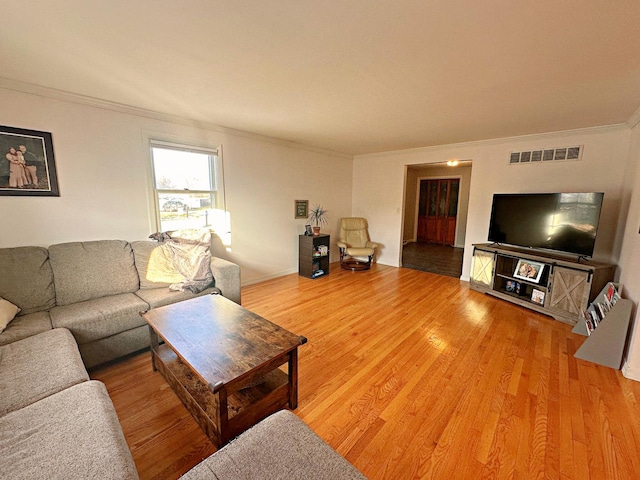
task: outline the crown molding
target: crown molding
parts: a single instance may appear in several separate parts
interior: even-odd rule
[[[375,153],[358,155],[354,155],[354,158],[377,158],[389,156],[408,155],[433,152],[445,150],[473,147],[490,146],[496,146],[514,142],[520,142],[545,139],[570,135],[585,135],[610,131],[625,130],[629,128],[628,123],[618,124],[581,128],[582,129],[565,130],[552,132],[531,134],[482,140],[429,146]]]
[[[211,123],[183,117],[176,115],[154,111],[93,97],[19,81],[0,76],[0,89],[9,90],[56,100],[63,101],[144,118],[217,132],[228,135],[261,141],[296,149],[339,157],[351,160],[352,155],[311,146],[281,139],[221,126]]]

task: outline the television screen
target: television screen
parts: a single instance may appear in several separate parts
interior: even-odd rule
[[[595,244],[597,230],[604,193],[551,193],[529,194],[494,194],[488,240],[492,242],[532,248],[549,249],[582,256],[592,257]]]

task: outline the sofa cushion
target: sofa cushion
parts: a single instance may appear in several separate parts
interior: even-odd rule
[[[185,281],[185,277],[178,272],[174,265],[172,260],[168,254],[168,251],[163,247],[164,243],[152,241],[138,241],[130,243],[134,254],[136,268],[139,275],[140,289],[167,287],[174,283],[180,283]]]
[[[0,345],[5,345],[52,329],[50,315],[48,311],[42,311],[30,314],[18,316],[9,324],[5,330],[0,333]]]
[[[8,301],[0,297],[0,332],[2,332],[15,317],[20,310],[20,308]]]
[[[71,387],[21,409],[0,417],[0,470],[3,478],[32,480],[37,479],[89,479],[114,480],[137,479],[138,475],[112,403],[103,384],[96,381],[88,381]]]
[[[23,407],[60,391],[70,386],[89,380],[89,377],[83,363],[76,343],[70,332],[65,329],[55,329],[0,347],[0,390],[2,394],[0,398],[0,416]]]
[[[140,289],[136,294],[152,308],[156,308],[178,302],[190,299],[202,295],[214,293],[219,293],[218,289],[214,287],[210,287],[197,294],[193,294],[188,292],[173,291],[166,288],[144,289]]]
[[[346,480],[350,479],[367,480],[364,476],[312,431],[308,426],[289,411],[285,410],[273,414],[242,434],[226,446],[203,461],[180,478],[187,480],[252,479],[286,480],[293,479],[326,480],[342,479]]]
[[[145,325],[121,332],[114,335],[78,345],[83,361],[88,370],[96,366],[141,350],[148,348],[150,344],[149,326]]]
[[[107,297],[99,298],[69,305],[55,307],[50,311],[53,328],[66,328],[70,330],[78,343],[83,344],[98,339],[110,336],[145,324],[144,320],[139,313],[148,310],[149,305],[131,292]]]
[[[53,276],[47,249],[40,247],[27,247],[5,248],[0,249],[0,296],[21,308],[21,316],[39,311],[47,310],[55,305],[55,294]]]
[[[49,247],[49,255],[55,280],[56,298],[56,305],[69,305],[75,303],[116,294],[135,292],[139,287],[139,281],[130,244],[124,241],[116,240],[101,240],[103,241],[76,242],[53,245]]]

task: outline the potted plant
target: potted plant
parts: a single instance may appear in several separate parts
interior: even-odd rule
[[[326,215],[327,211],[321,205],[316,205],[310,210],[310,214],[308,220],[315,225],[313,228],[313,232],[314,236],[318,236],[320,233],[320,225],[329,223]]]

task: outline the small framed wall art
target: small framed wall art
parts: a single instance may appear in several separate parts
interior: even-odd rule
[[[308,218],[308,204],[309,204],[308,200],[295,200],[295,217],[296,219],[303,218]]]
[[[0,160],[0,195],[21,196],[59,196],[57,176],[51,133],[4,126],[0,126],[0,150],[4,156]]]

